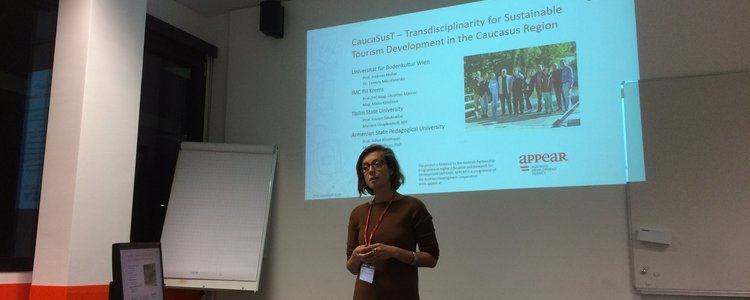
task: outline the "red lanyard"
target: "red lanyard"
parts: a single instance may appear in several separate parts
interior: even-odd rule
[[[369,240],[367,235],[373,204],[370,204],[366,221],[365,228],[363,235],[365,242],[365,246],[369,246],[371,244],[373,237],[375,233],[379,227],[385,215],[392,203],[396,196],[395,192],[391,199],[386,207],[382,212],[377,221],[377,222],[369,236]]]

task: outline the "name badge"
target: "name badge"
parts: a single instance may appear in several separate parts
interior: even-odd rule
[[[360,269],[359,276],[359,280],[361,280],[369,283],[373,283],[374,275],[375,271],[375,267],[371,265],[366,264],[362,264]]]

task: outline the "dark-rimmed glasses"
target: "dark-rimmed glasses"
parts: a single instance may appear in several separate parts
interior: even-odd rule
[[[385,165],[385,161],[381,159],[376,159],[371,162],[373,163],[363,163],[361,166],[362,172],[365,173],[369,171],[370,167],[374,167],[375,170],[381,170]]]

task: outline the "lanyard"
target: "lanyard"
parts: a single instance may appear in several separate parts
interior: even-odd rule
[[[385,209],[381,213],[373,229],[368,238],[367,233],[369,226],[370,220],[373,204],[370,204],[366,221],[365,228],[363,235],[365,242],[365,246],[369,246],[371,244],[373,237],[375,233],[378,229],[385,215],[392,203],[396,196],[395,192]]]

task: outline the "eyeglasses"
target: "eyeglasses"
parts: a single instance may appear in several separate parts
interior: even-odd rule
[[[376,170],[381,170],[385,165],[385,161],[381,159],[377,159],[372,161],[372,163],[366,163],[362,164],[361,168],[363,173],[365,173],[369,171],[370,167],[372,167]]]

